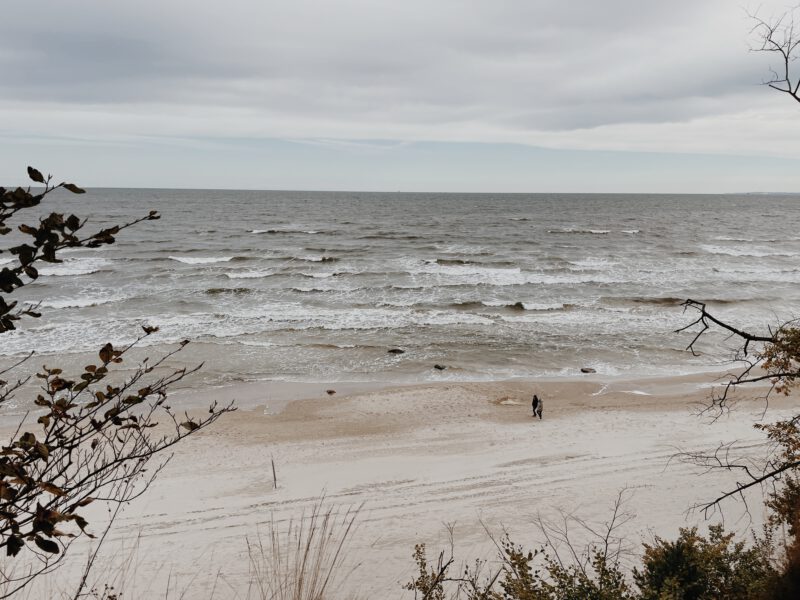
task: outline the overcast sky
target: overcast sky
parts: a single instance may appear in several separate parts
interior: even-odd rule
[[[333,0],[277,2],[272,0],[176,0],[113,2],[106,0],[10,0],[3,5],[4,28],[0,41],[0,182],[21,183],[27,163],[88,186],[193,187],[284,189],[344,189],[402,191],[660,192],[800,191],[800,104],[759,84],[768,77],[769,56],[752,53],[748,9],[768,18],[792,6],[785,2],[739,3],[733,0],[458,0]]]

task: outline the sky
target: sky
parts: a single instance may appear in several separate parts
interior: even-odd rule
[[[775,57],[749,51],[756,42],[750,12],[771,20],[793,6],[784,2],[741,3],[731,0],[402,0],[257,0],[146,0],[111,2],[107,0],[8,0],[3,8],[5,26],[0,44],[0,183],[22,184],[27,164],[86,186],[263,189],[488,192],[643,192],[710,193],[762,191],[800,192],[800,103],[763,85]]]

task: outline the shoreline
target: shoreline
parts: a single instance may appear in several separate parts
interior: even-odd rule
[[[530,388],[530,396],[537,390],[584,385],[598,386],[593,395],[614,393],[638,395],[644,397],[662,395],[707,394],[735,369],[726,371],[707,370],[670,376],[642,374],[608,375],[593,373],[563,376],[517,377],[494,379],[451,379],[440,381],[361,381],[347,380],[332,382],[269,380],[243,382],[198,388],[179,389],[171,394],[174,401],[191,410],[202,408],[215,400],[222,402],[234,401],[240,410],[249,411],[263,409],[265,414],[275,415],[281,413],[289,404],[299,401],[326,400],[330,401],[373,393],[415,389],[426,390],[452,386],[484,386],[501,385],[516,388]],[[750,389],[761,389],[755,385]]]

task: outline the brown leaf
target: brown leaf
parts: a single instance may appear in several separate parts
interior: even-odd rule
[[[16,556],[19,552],[24,546],[24,543],[21,537],[17,535],[13,535],[8,537],[6,541],[7,556]]]
[[[73,231],[77,230],[80,226],[80,222],[78,218],[74,215],[70,215],[65,221],[66,227]]]
[[[99,356],[101,360],[104,364],[111,362],[113,355],[113,347],[109,342],[99,351]]]
[[[85,193],[85,190],[71,183],[63,183],[62,186],[63,187],[69,191],[75,194],[81,194]]]
[[[34,540],[37,546],[42,550],[49,553],[54,554],[59,554],[60,550],[59,546],[55,541],[49,540],[37,535]]]
[[[45,183],[45,180],[41,172],[34,168],[28,165],[27,169],[28,175],[30,179],[38,183]]]
[[[80,528],[84,534],[91,538],[95,538],[95,536],[85,530],[88,525],[88,522],[82,517],[78,515],[73,515],[73,519]]]
[[[62,496],[65,494],[64,490],[53,484],[44,482],[39,483],[39,487],[43,490],[56,496]]]

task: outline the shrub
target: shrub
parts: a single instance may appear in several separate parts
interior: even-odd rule
[[[763,597],[771,582],[777,573],[774,567],[772,540],[769,534],[747,547],[744,541],[733,542],[734,534],[725,533],[721,525],[710,526],[708,537],[700,536],[695,528],[681,528],[677,540],[669,541],[656,537],[654,543],[644,545],[645,550],[641,569],[634,570],[634,579],[641,591],[641,600],[714,600],[722,598],[733,600],[744,600]]]

